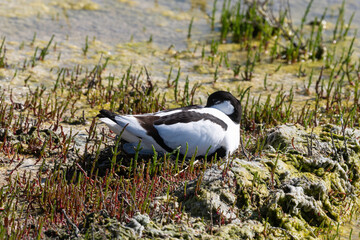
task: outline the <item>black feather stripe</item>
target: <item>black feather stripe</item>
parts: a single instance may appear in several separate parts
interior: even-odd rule
[[[163,110],[160,112],[169,112],[179,110],[185,111],[195,109],[199,109],[203,108],[203,106],[197,105],[190,105],[188,106],[182,107],[170,109]]]
[[[220,125],[226,131],[228,127],[226,123],[220,119],[210,114],[206,113],[201,113],[193,111],[181,111],[183,112],[179,112],[172,114],[164,116],[154,121],[154,125],[160,125],[164,124],[167,125],[171,125],[179,123],[185,123],[196,122],[202,120],[208,120],[214,123]]]
[[[163,139],[159,134],[157,130],[154,126],[154,122],[160,118],[159,116],[135,116],[138,121],[142,127],[146,130],[147,134],[153,138],[162,148],[168,152],[172,152],[173,150],[173,149],[166,145]]]

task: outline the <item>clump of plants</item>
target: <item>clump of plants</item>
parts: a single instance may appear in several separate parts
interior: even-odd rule
[[[127,155],[122,153],[119,141],[114,140],[114,135],[99,128],[96,119],[84,114],[84,110],[102,106],[123,114],[132,114],[152,112],[164,109],[167,101],[165,93],[159,93],[158,87],[153,83],[146,67],[134,75],[131,65],[119,79],[112,76],[103,77],[103,72],[108,60],[104,63],[99,62],[90,72],[77,65],[74,69],[60,68],[57,72],[57,78],[52,87],[41,86],[34,88],[29,87],[23,103],[13,101],[12,92],[2,91],[0,98],[0,154],[8,160],[0,162],[2,166],[11,166],[5,183],[0,189],[0,233],[0,238],[28,238],[59,237],[58,230],[63,228],[78,236],[78,226],[84,223],[88,215],[105,210],[118,220],[127,222],[136,213],[149,214],[150,217],[159,213],[159,208],[169,221],[180,221],[182,217],[181,209],[170,209],[175,200],[169,194],[185,181],[193,180],[205,167],[197,162],[179,156],[161,155],[154,154],[151,158],[138,155]],[[177,77],[169,87],[177,105],[185,105],[193,101],[197,84],[190,92],[189,79],[183,88],[179,86]],[[87,128],[86,144],[79,148],[76,143],[77,134],[69,126],[88,124],[89,119],[91,123]],[[34,166],[39,165],[38,172],[17,172],[26,158],[34,158]],[[169,198],[165,205],[153,206],[155,197],[167,193]]]
[[[253,207],[255,218],[263,223],[264,229],[258,236],[265,237],[279,228],[275,220],[289,213],[274,208],[269,214],[262,212],[264,199],[258,193],[262,186],[271,191],[279,190],[281,181],[287,174],[278,172],[280,164],[291,161],[297,172],[303,174],[311,171],[311,161],[307,162],[307,158],[313,159],[316,144],[311,133],[307,139],[306,148],[300,150],[294,140],[288,145],[294,148],[285,154],[281,146],[269,153],[267,129],[289,123],[301,125],[305,130],[312,131],[320,126],[327,126],[320,137],[329,142],[332,150],[327,157],[339,162],[349,160],[349,156],[359,151],[358,144],[350,139],[345,129],[359,127],[359,75],[360,63],[353,60],[355,36],[347,48],[339,55],[335,45],[326,53],[324,46],[326,42],[321,23],[325,18],[326,12],[310,26],[306,27],[308,13],[314,1],[310,2],[298,29],[292,26],[288,11],[280,12],[279,18],[274,18],[267,1],[239,2],[223,1],[220,20],[220,42],[214,40],[207,46],[202,47],[201,60],[213,68],[213,88],[217,87],[221,77],[222,66],[229,68],[233,65],[233,76],[249,82],[254,78],[254,67],[263,59],[292,63],[304,60],[320,61],[319,71],[308,71],[300,66],[297,75],[304,79],[304,95],[310,98],[296,110],[296,99],[299,89],[292,88],[288,91],[268,84],[268,74],[264,76],[263,87],[276,94],[257,95],[249,88],[238,87],[230,90],[242,101],[243,112],[241,123],[242,132],[241,149],[232,157],[247,158],[249,165],[264,157],[270,177],[264,179],[256,172],[249,171],[253,176],[250,188],[230,182],[228,174],[232,165],[232,159],[224,164],[220,159],[199,159],[182,157],[176,151],[172,154],[145,156],[139,155],[139,147],[134,155],[124,154],[119,139],[100,125],[95,117],[99,109],[104,108],[123,114],[138,114],[162,110],[171,106],[181,106],[202,103],[195,98],[201,84],[193,84],[188,76],[181,81],[181,67],[174,71],[172,65],[167,76],[165,87],[160,88],[152,79],[146,67],[130,66],[121,75],[105,74],[105,70],[111,62],[111,58],[101,57],[98,63],[89,68],[80,65],[50,69],[56,76],[53,86],[30,86],[31,75],[23,81],[28,90],[21,101],[15,101],[13,91],[2,89],[0,97],[0,166],[10,168],[0,191],[0,238],[60,238],[64,236],[92,236],[91,216],[100,216],[102,223],[115,219],[119,223],[129,223],[136,214],[146,214],[152,219],[156,219],[160,225],[189,223],[190,216],[175,195],[177,191],[185,200],[188,184],[192,186],[195,197],[205,196],[201,189],[201,182],[208,168],[222,163],[221,183],[229,186],[236,185],[233,189],[239,196],[234,206],[244,210],[239,217],[246,220],[246,207]],[[43,49],[36,47],[32,58],[17,65],[20,72],[41,64],[52,55],[53,36]],[[204,232],[211,235],[216,234],[216,226],[220,227],[231,222],[225,218],[221,212],[213,210],[209,219],[198,220],[205,226]],[[225,42],[232,42],[240,45],[246,56],[244,63],[231,62],[228,53],[219,51],[219,45]],[[352,18],[345,25],[343,4],[333,31],[331,42],[342,40],[348,35]],[[327,194],[331,202],[340,205],[354,196],[335,189]],[[356,183],[359,178],[354,159],[346,163],[350,180]],[[5,37],[0,46],[0,68],[12,68],[6,61]],[[35,172],[20,171],[23,162],[31,158],[39,169]],[[329,224],[324,227],[319,219],[314,224],[316,234],[333,230]],[[86,129],[85,143],[79,145],[78,133],[74,130],[77,125]],[[316,169],[315,176],[321,176],[336,170],[336,167],[324,169]],[[82,55],[89,56],[91,51],[86,37]],[[212,25],[215,29],[216,0],[212,15]],[[195,18],[191,19],[188,34],[189,39]],[[332,125],[341,126],[341,131],[333,132]],[[230,197],[221,194],[221,200],[231,201]],[[334,214],[333,221],[337,220],[338,215]],[[281,63],[275,73],[281,68]]]
[[[310,22],[307,17],[312,5],[313,1],[310,1],[304,13],[299,27],[295,27],[292,22],[290,8],[286,6],[279,9],[278,13],[274,13],[274,8],[269,1],[243,1],[239,0],[234,3],[230,0],[223,2],[220,20],[220,42],[227,42],[229,41],[237,43],[246,48],[256,43],[260,54],[269,50],[271,59],[283,59],[289,62],[298,62],[303,59],[321,60],[326,57],[325,43],[329,41],[325,37],[323,24],[325,20],[327,9],[325,9],[322,16]],[[344,18],[344,6],[345,2],[344,0],[339,10],[339,14],[336,23],[331,41],[335,42],[343,39],[348,35],[354,15],[353,14],[346,25]],[[310,30],[305,28],[308,23],[310,26]]]

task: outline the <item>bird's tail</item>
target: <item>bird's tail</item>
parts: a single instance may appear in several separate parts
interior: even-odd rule
[[[101,110],[100,109],[100,114],[97,115],[98,118],[99,116],[99,120],[105,123],[109,128],[111,130],[116,134],[118,135],[122,132],[123,128],[117,124],[116,120],[115,119],[116,115],[115,113],[108,110],[103,110],[105,109]]]
[[[101,121],[101,118],[108,118],[113,121],[116,122],[115,117],[117,114],[108,110],[102,109],[101,111],[100,109],[100,114],[99,114],[96,116],[100,118]]]

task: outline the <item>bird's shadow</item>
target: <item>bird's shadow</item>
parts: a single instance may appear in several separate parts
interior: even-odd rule
[[[94,165],[94,170],[97,171],[98,176],[103,176],[107,175],[109,171],[113,168],[116,174],[122,176],[129,176],[129,169],[134,169],[135,165],[139,166],[139,164],[147,164],[150,162],[153,166],[155,158],[157,164],[163,164],[166,159],[168,164],[172,164],[174,165],[179,164],[189,165],[190,161],[195,158],[189,157],[185,157],[181,154],[176,151],[172,152],[172,153],[154,152],[152,154],[132,153],[127,153],[123,150],[123,146],[124,142],[120,142],[119,147],[118,146],[119,152],[114,154],[115,145],[106,146],[104,149],[102,149],[98,155],[92,155],[87,158],[85,165],[87,164],[86,171],[91,171],[92,166]],[[205,158],[201,157],[196,157],[196,159],[201,161]],[[134,173],[130,173],[131,176]]]

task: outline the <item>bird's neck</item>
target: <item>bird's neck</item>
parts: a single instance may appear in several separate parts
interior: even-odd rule
[[[227,116],[229,116],[229,117],[234,123],[239,124],[240,124],[241,120],[241,118],[242,110],[240,104],[239,107],[234,109],[233,113]]]

